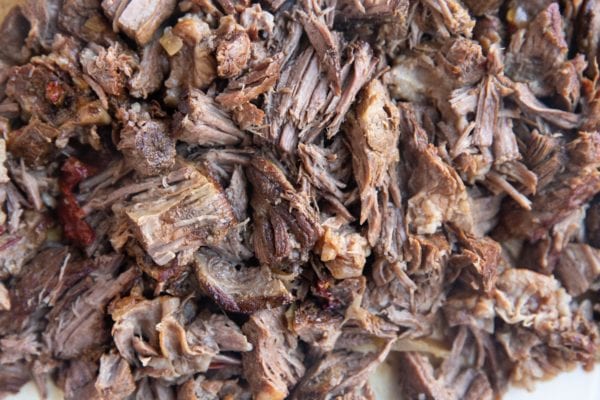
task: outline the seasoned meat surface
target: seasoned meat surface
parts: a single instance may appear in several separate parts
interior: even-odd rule
[[[499,400],[512,383],[532,389],[537,382],[579,365],[591,369],[600,354],[600,10],[599,1],[499,0],[21,0],[0,23],[0,398],[15,392],[32,379],[45,397],[46,380],[53,380],[69,399],[249,400],[254,399],[376,399],[371,379],[383,362],[390,366],[400,399]]]

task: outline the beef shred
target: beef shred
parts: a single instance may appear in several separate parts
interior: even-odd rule
[[[500,399],[511,383],[527,387],[578,365],[592,369],[600,351],[600,7],[596,1],[510,0],[24,0],[5,14],[0,31],[0,399],[33,379],[44,397],[47,380],[53,379],[68,399],[375,399],[373,374],[386,366],[399,386],[398,398],[445,400]]]

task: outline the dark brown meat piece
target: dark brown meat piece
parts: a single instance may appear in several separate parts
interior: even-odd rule
[[[477,42],[459,37],[453,40],[447,41],[442,47],[437,57],[446,76],[452,77],[453,84],[459,86],[465,86],[474,84],[480,81],[485,71],[485,66],[486,60],[482,53],[482,48]]]
[[[232,117],[239,127],[243,130],[258,131],[263,125],[265,114],[262,110],[252,103],[245,103],[237,107],[232,110]]]
[[[252,398],[250,393],[247,388],[243,386],[236,380],[207,379],[205,376],[201,375],[194,380],[190,380],[179,386],[177,397],[178,400],[209,400],[230,399],[249,400]]]
[[[591,246],[598,248],[600,248],[600,203],[595,200],[592,204],[587,211],[585,223],[587,234],[588,241]]]
[[[127,120],[124,126],[120,133],[120,140],[117,147],[123,154],[126,162],[129,166],[137,171],[141,176],[153,176],[168,172],[175,164],[176,151],[175,148],[175,142],[169,135],[169,130],[166,122],[151,119],[147,120],[142,119],[137,121]]]
[[[9,151],[16,156],[23,158],[28,165],[37,166],[45,164],[50,160],[50,156],[54,153],[55,147],[53,142],[60,134],[59,130],[49,125],[38,120],[32,120],[29,124],[19,130],[11,131],[8,138],[7,145]]]
[[[260,156],[256,156],[252,160],[246,171],[249,181],[253,188],[251,203],[255,227],[254,244],[255,253],[261,264],[276,270],[282,270],[291,265],[297,265],[307,260],[310,251],[322,233],[317,213],[312,207],[305,193],[299,192],[292,186],[279,166],[267,158]]]
[[[47,50],[51,49],[54,38],[58,31],[57,26],[58,22],[58,18],[61,2],[60,0],[26,0],[21,6],[22,11],[26,19],[28,20],[31,27],[26,43],[31,48],[38,50]]]
[[[287,396],[305,372],[301,353],[296,338],[286,327],[282,310],[276,309],[272,310],[264,310],[253,314],[242,329],[253,346],[253,351],[243,354],[243,362],[244,372],[253,393],[254,397],[282,400]]]
[[[113,334],[115,344],[121,356],[130,363],[137,366],[144,376],[160,379],[167,382],[191,378],[194,374],[206,372],[212,365],[239,366],[239,360],[228,356],[217,354],[221,351],[247,352],[252,348],[238,327],[226,317],[200,313],[195,315],[194,308],[181,303],[178,297],[162,296],[149,300],[134,296],[129,296],[118,301],[113,307],[112,316],[114,321]]]
[[[64,72],[38,64],[26,64],[12,69],[7,83],[6,94],[18,102],[20,106],[22,117],[27,120],[34,116],[44,122],[59,126],[74,116],[77,96],[75,89],[71,86],[70,81]]]
[[[420,234],[433,234],[443,222],[452,222],[464,230],[468,232],[471,226],[469,205],[465,186],[455,170],[443,161],[433,145],[429,143],[425,132],[415,119],[414,111],[403,105],[401,109],[405,126],[401,127],[401,142],[407,150],[405,154],[411,169],[414,173],[410,175],[408,185],[410,197],[408,201],[407,220],[411,229]]]
[[[26,45],[26,40],[31,27],[29,22],[23,14],[22,9],[18,6],[14,6],[4,18],[0,27],[0,58],[5,61],[11,64],[25,64],[29,59],[31,55],[31,50]]]
[[[370,46],[363,42],[357,42],[347,46],[348,57],[345,64],[341,67],[342,91],[340,95],[336,95],[330,88],[329,80],[323,75],[315,50],[310,47],[301,52],[293,61],[287,64],[281,73],[281,78],[277,84],[265,110],[269,126],[265,128],[265,136],[285,152],[294,152],[299,142],[309,143],[324,131],[329,139],[337,134],[341,124],[360,90],[370,79],[378,60],[374,56]]]
[[[68,254],[68,249],[64,247],[45,250],[37,254],[35,258],[28,263],[24,272],[9,290],[11,309],[7,311],[0,311],[0,335],[11,333],[20,332],[31,319],[36,319],[32,315],[38,308],[42,309],[48,305],[52,305],[67,289],[81,278],[82,270],[66,271],[63,280],[59,282],[59,272]]]
[[[100,6],[101,0],[63,0],[59,13],[58,18],[59,27],[70,34],[87,42],[93,42],[101,45],[108,46],[115,41],[117,37],[109,22],[102,13]]]
[[[20,388],[28,382],[31,378],[29,367],[24,363],[17,363],[13,364],[2,364],[2,368],[0,370],[0,396],[7,396],[19,392]]]
[[[513,35],[507,56],[506,71],[508,76],[518,81],[537,81],[558,67],[565,59],[568,49],[565,39],[559,7],[558,3],[552,3],[546,9],[539,13],[526,29],[525,33],[520,32]]]
[[[498,266],[500,259],[500,245],[496,242],[489,238],[478,239],[462,231],[456,232],[459,245],[462,251],[458,254],[452,256],[449,261],[451,267],[459,269],[460,278],[473,289],[491,293],[494,289],[498,272]]]
[[[290,325],[290,329],[303,341],[311,345],[311,350],[320,355],[327,352],[332,351],[338,338],[342,333],[340,327],[343,323],[344,317],[335,311],[327,308],[323,309],[313,302],[309,302],[305,301],[295,310]]]
[[[94,384],[98,373],[98,365],[97,361],[81,360],[72,360],[64,374],[64,382],[62,386],[66,400],[75,400],[83,398],[94,400],[100,400],[100,395],[96,389]]]
[[[469,8],[472,13],[477,16],[481,16],[487,14],[492,14],[497,11],[503,2],[500,0],[465,0],[464,2]]]
[[[51,222],[48,216],[39,212],[29,210],[24,212],[20,221],[17,221],[17,225],[15,230],[7,229],[0,235],[0,279],[6,279],[12,275],[16,276],[20,274],[23,265],[36,255],[40,247],[46,239],[48,229],[51,227]],[[23,211],[12,207],[8,209],[13,211],[15,216]],[[14,192],[11,189],[9,196]]]
[[[303,26],[308,38],[316,52],[321,66],[325,72],[333,87],[335,94],[339,95],[341,91],[341,78],[340,55],[337,35],[330,31],[323,15],[318,15],[315,4],[310,1],[301,1],[304,10],[299,11],[299,19]]]
[[[434,18],[436,29],[442,36],[459,35],[463,35],[467,37],[471,36],[475,22],[470,16],[468,11],[460,1],[452,0],[423,0],[422,3],[436,18]]]
[[[402,377],[402,383],[404,391],[411,397],[416,398],[423,395],[426,399],[444,400],[450,400],[455,399],[455,395],[450,389],[445,387],[442,382],[438,381],[434,373],[433,367],[425,355],[418,353],[408,352],[400,353],[401,360],[399,363],[401,370],[399,371]]]
[[[568,214],[593,198],[600,190],[600,175],[595,169],[591,170],[584,169],[576,173],[563,173],[544,190],[533,197],[531,210],[527,210],[513,204],[508,204],[504,207],[502,219],[502,229],[513,235],[535,241],[539,240],[546,235],[548,229],[565,218]]]
[[[269,269],[265,267],[258,267],[240,266],[238,271],[235,264],[214,255],[198,253],[195,258],[194,266],[196,270],[196,275],[202,289],[220,306],[225,310],[231,312],[252,313],[265,308],[274,308],[290,302],[292,297],[281,281],[273,277]]]

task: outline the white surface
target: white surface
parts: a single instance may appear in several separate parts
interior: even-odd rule
[[[534,392],[529,392],[525,390],[514,388],[509,391],[503,400],[563,400],[567,399],[582,400],[600,400],[600,365],[594,371],[587,373],[581,369],[577,369],[571,372],[564,373],[549,381],[541,382],[537,384]],[[370,379],[378,400],[397,400],[398,389],[395,384],[396,380],[393,369],[387,364],[383,364],[378,370],[375,376]],[[19,394],[7,398],[7,400],[36,400],[40,398],[34,383],[28,383]],[[62,400],[62,393],[53,386],[50,391],[49,400]]]

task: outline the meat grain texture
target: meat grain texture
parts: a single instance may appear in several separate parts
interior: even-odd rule
[[[0,398],[15,391],[32,378],[44,396],[45,381],[52,378],[69,399],[373,399],[369,377],[383,361],[393,364],[405,399],[496,399],[513,383],[527,387],[579,364],[591,369],[600,357],[600,74],[599,65],[600,9],[596,1],[356,0],[26,0],[8,12],[0,33]]]

